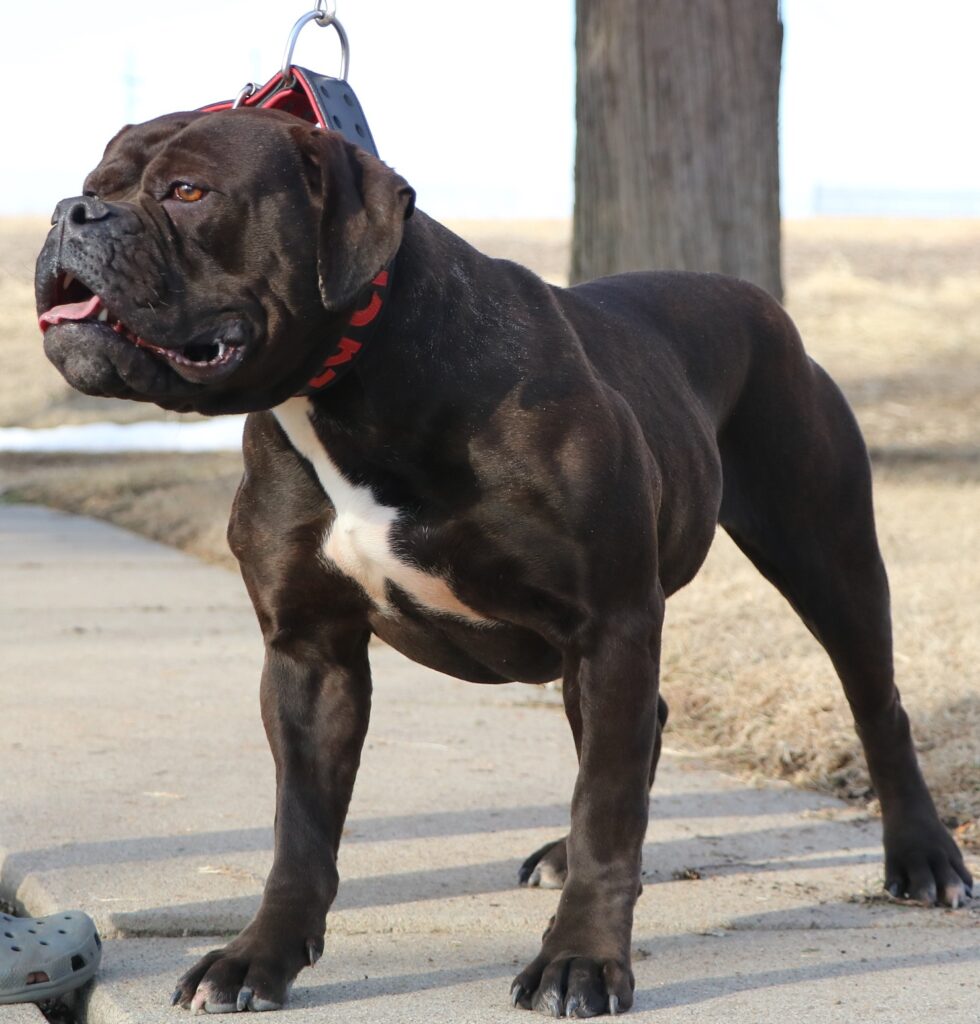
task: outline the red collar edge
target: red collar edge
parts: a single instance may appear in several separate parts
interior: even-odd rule
[[[306,384],[299,394],[306,396],[318,393],[332,384],[350,369],[372,334],[387,297],[392,269],[393,260],[370,281],[370,295],[365,305],[353,312],[343,333],[337,344],[323,362],[318,372]]]

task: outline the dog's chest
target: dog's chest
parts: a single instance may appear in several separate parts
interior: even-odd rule
[[[323,556],[344,574],[357,582],[380,611],[389,610],[387,582],[393,583],[425,607],[475,620],[483,618],[457,598],[445,580],[424,572],[393,550],[392,530],[401,516],[399,509],[378,503],[369,487],[355,485],[348,480],[330,458],[317,436],[310,420],[310,404],[307,398],[293,398],[272,410],[296,451],[310,462],[323,489],[336,510],[336,516],[322,543]]]

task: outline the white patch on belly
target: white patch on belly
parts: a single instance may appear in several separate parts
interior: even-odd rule
[[[488,621],[458,600],[444,579],[426,573],[395,555],[390,542],[390,532],[400,515],[399,509],[379,504],[368,487],[354,485],[346,479],[331,459],[316,435],[310,420],[311,405],[307,398],[291,398],[272,410],[296,451],[310,462],[324,491],[336,509],[336,517],[323,543],[323,555],[342,572],[356,581],[380,610],[388,609],[386,581],[390,580],[421,604],[436,610],[484,622]]]

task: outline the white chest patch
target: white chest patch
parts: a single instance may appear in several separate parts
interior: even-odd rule
[[[323,556],[343,573],[356,581],[380,610],[388,608],[386,581],[390,581],[409,594],[419,603],[432,609],[483,622],[487,621],[460,601],[442,578],[428,574],[395,554],[390,543],[390,533],[400,514],[398,509],[378,503],[369,487],[355,485],[346,479],[331,459],[317,437],[310,420],[310,401],[305,398],[292,398],[272,410],[296,451],[310,462],[323,489],[336,509],[336,517],[322,544]]]

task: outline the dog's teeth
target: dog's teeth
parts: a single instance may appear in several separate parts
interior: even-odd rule
[[[75,279],[75,275],[71,273],[66,273],[63,279],[62,286],[65,290],[73,283]]]
[[[108,322],[109,312],[107,308],[103,307],[98,314],[97,319],[100,322]]]

